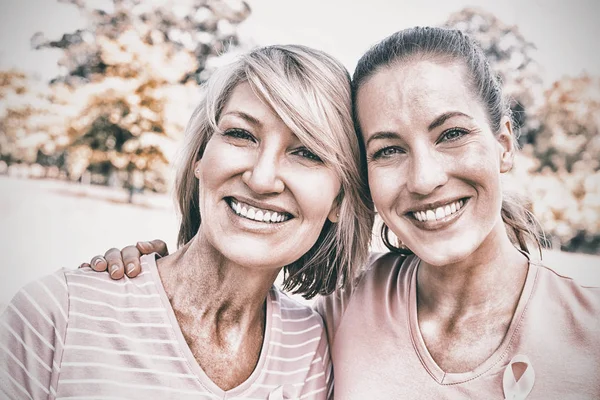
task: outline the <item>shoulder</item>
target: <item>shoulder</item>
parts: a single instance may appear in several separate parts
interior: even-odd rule
[[[54,273],[32,282],[23,287],[13,298],[0,317],[0,346],[3,350],[0,354],[0,393],[4,393],[10,398],[21,398],[24,391],[32,398],[46,398],[55,385],[51,378],[57,371],[63,351],[69,316],[69,297],[65,274],[68,270],[60,270]]]
[[[316,353],[321,354],[325,353],[328,346],[328,340],[323,320],[319,314],[309,306],[301,303],[289,297],[278,289],[274,288],[271,291],[272,300],[271,321],[271,341],[278,347],[278,351],[288,356],[292,354],[296,356],[303,354]]]
[[[600,287],[588,285],[584,285],[575,280],[570,277],[561,274],[539,262],[531,261],[531,267],[537,270],[536,282],[538,290],[542,291],[549,295],[551,299],[560,300],[561,303],[572,300],[578,303],[582,302],[585,303],[592,301],[600,308]]]
[[[408,266],[413,261],[417,261],[416,256],[408,256],[397,253],[389,252],[384,253],[374,253],[370,256],[369,261],[358,279],[359,284],[365,285],[366,284],[381,284],[387,282],[390,278],[398,275],[401,271],[405,273],[406,269],[401,267]]]
[[[588,326],[592,329],[600,329],[600,287],[588,286],[581,285],[581,284],[569,277],[564,276],[538,262],[531,262],[530,267],[536,269],[536,275],[533,299],[533,305],[543,308],[556,317],[569,321],[570,324]]]
[[[397,284],[388,285],[392,281],[397,282],[401,275],[407,275],[407,269],[402,266],[408,266],[415,257],[408,257],[395,253],[388,252],[386,253],[372,253],[362,271],[352,284],[338,290],[327,296],[319,297],[316,301],[314,306],[324,319],[329,336],[330,343],[332,343],[337,329],[341,322],[346,311],[355,304],[366,307],[387,295],[387,291],[400,289]]]
[[[88,267],[75,270],[69,270],[64,273],[66,282],[70,295],[77,300],[85,298],[101,300],[105,302],[111,302],[113,298],[119,297],[132,296],[134,297],[139,294],[150,293],[156,293],[155,286],[156,265],[153,260],[146,256],[141,257],[141,272],[134,278],[130,278],[126,277],[120,280],[114,280],[105,272],[97,272]]]
[[[62,323],[66,325],[68,312],[69,298],[68,288],[65,275],[71,271],[66,269],[61,269],[51,274],[31,282],[20,289],[8,305],[5,311],[5,320],[9,319],[13,322],[18,323],[36,325],[44,325],[44,321],[54,325]]]
[[[274,287],[271,292],[275,301],[278,305],[279,313],[275,312],[274,313],[275,318],[279,318],[282,324],[282,328],[288,331],[303,331],[308,328],[312,330],[323,330],[323,321],[319,313],[309,306],[291,298],[285,293]]]

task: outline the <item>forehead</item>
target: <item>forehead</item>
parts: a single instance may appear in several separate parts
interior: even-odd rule
[[[281,120],[270,106],[261,98],[256,94],[248,82],[241,82],[233,89],[222,110],[221,115],[231,111],[239,111],[250,115],[257,119],[264,119],[268,118]]]
[[[470,87],[466,67],[459,62],[440,62],[421,60],[401,63],[385,67],[374,74],[360,88],[357,95],[357,110],[362,132],[366,136],[381,131],[394,131],[401,127],[415,127],[426,126],[439,115],[451,111],[459,111],[476,119],[485,117],[484,111]]]

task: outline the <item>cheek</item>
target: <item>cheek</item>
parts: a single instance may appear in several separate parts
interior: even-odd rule
[[[460,157],[446,160],[445,164],[452,167],[455,173],[464,175],[475,184],[482,186],[496,186],[500,181],[500,172],[499,157],[495,148],[483,144],[475,146],[469,146],[468,150],[460,155]]]
[[[333,171],[325,170],[323,167],[318,169],[306,171],[297,171],[292,175],[288,181],[288,188],[295,198],[303,216],[307,219],[313,219],[321,224],[320,228],[334,205],[335,200],[338,195],[341,186],[340,181]]]
[[[248,154],[233,146],[227,145],[216,140],[210,140],[207,145],[205,150],[198,164],[201,170],[199,181],[201,192],[203,188],[207,189],[215,187],[229,178],[243,171],[243,167],[246,162]]]
[[[382,166],[369,166],[368,171],[368,182],[372,197],[376,207],[381,213],[387,213],[389,208],[394,206],[395,200],[399,194],[400,188],[403,183],[403,172],[396,166],[380,167]]]

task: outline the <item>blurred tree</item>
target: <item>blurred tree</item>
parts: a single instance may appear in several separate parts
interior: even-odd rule
[[[519,141],[521,145],[532,142],[538,129],[538,121],[530,116],[539,107],[543,90],[540,67],[531,54],[535,51],[535,46],[524,38],[516,26],[511,26],[504,23],[491,13],[475,8],[466,8],[451,15],[445,24],[446,27],[462,30],[478,41],[490,61],[492,68],[501,78],[505,92],[511,99],[511,107],[516,124],[520,129],[521,134]]]
[[[174,141],[181,136],[185,124],[198,97],[198,84],[205,80],[218,60],[218,56],[228,48],[239,46],[235,27],[251,13],[248,5],[241,0],[114,0],[104,2],[109,6],[99,10],[91,5],[99,3],[80,0],[62,0],[79,8],[87,22],[87,28],[64,34],[59,40],[48,40],[39,32],[32,39],[32,46],[37,49],[54,48],[62,50],[61,64],[64,73],[52,80],[52,102],[65,105],[69,111],[63,125],[66,145],[56,147],[64,151],[65,167],[71,179],[78,180],[85,171],[91,171],[91,182],[128,186],[139,190],[140,186],[164,192],[169,181],[167,167],[173,156]]]
[[[0,71],[0,159],[8,164],[15,163],[35,163],[39,154],[52,154],[56,149],[56,144],[60,142],[61,135],[64,130],[62,126],[62,118],[55,111],[57,106],[50,101],[48,87],[43,83],[17,70]]]
[[[531,178],[534,200],[534,211],[544,226],[564,250],[600,253],[600,79],[584,75],[576,78],[566,77],[556,82],[545,93],[544,103],[536,116],[540,123],[540,129],[529,151],[537,161]]]
[[[585,75],[577,78],[565,78],[554,83],[550,89],[545,92],[544,103],[537,114],[537,118],[540,122],[540,129],[533,143],[534,154],[540,161],[539,170],[549,168],[553,171],[579,172],[592,173],[600,170],[600,79]]]

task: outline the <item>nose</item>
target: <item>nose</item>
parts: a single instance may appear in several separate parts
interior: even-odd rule
[[[260,151],[253,163],[242,175],[242,179],[249,188],[256,193],[261,194],[274,194],[283,192],[285,186],[283,181],[280,176],[280,171],[279,158],[275,152]]]
[[[448,181],[447,168],[442,159],[435,152],[430,149],[417,152],[412,154],[407,186],[410,192],[421,195],[426,195],[431,194],[437,188],[444,185]]]

